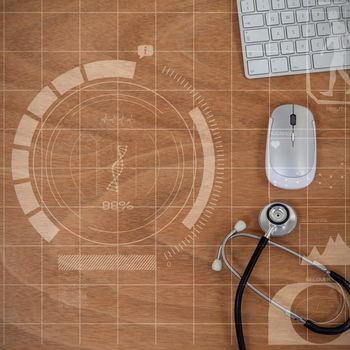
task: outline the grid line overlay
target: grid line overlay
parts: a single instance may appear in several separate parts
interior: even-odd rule
[[[2,242],[2,277],[3,281],[2,290],[2,316],[5,321],[6,319],[6,314],[5,310],[6,306],[5,287],[6,265],[6,242],[6,238],[5,230],[6,232],[5,219],[5,207],[4,203],[6,203],[5,180],[5,167],[3,167],[2,176],[2,224],[3,233]],[[2,138],[3,136],[2,145],[3,152],[2,155],[2,159],[5,159],[5,113],[6,105],[5,100],[5,96],[6,95],[2,94],[2,102],[3,106],[2,111]],[[5,39],[6,35],[5,26],[6,20],[5,13],[3,13],[2,16],[3,25],[2,28],[3,35],[2,42],[3,47],[5,47]],[[3,78],[5,75],[6,68],[5,63],[6,53],[5,51],[2,53],[3,57],[2,72]],[[5,324],[2,324],[2,344],[5,345],[6,341],[6,337]],[[6,89],[5,79],[3,79],[2,86],[2,90]],[[5,0],[3,0],[2,5],[4,8]]]
[[[1,242],[2,258],[2,340],[4,347],[7,343],[7,325],[39,326],[40,332],[40,343],[45,346],[46,334],[46,326],[65,325],[77,326],[78,336],[78,344],[84,344],[84,327],[92,325],[113,326],[116,332],[116,346],[122,345],[125,329],[131,324],[123,320],[123,306],[120,296],[129,287],[153,288],[153,315],[149,316],[149,320],[132,322],[136,326],[151,326],[154,330],[153,337],[154,345],[162,344],[162,330],[164,326],[183,326],[191,329],[191,338],[188,344],[200,348],[203,340],[203,326],[213,326],[215,330],[229,330],[229,344],[235,345],[234,325],[232,308],[237,280],[223,273],[221,282],[211,275],[207,275],[208,283],[203,282],[203,266],[210,257],[202,256],[204,251],[214,253],[226,229],[248,211],[252,211],[256,217],[260,208],[261,198],[257,198],[257,205],[248,200],[240,202],[243,197],[238,195],[241,190],[238,186],[240,176],[253,177],[264,172],[264,166],[260,161],[255,165],[225,163],[225,186],[230,195],[222,198],[216,207],[218,213],[213,215],[208,229],[212,236],[208,236],[205,229],[202,235],[191,244],[187,244],[186,251],[176,262],[180,263],[190,250],[190,260],[184,268],[191,271],[191,278],[186,278],[186,283],[181,281],[182,275],[178,276],[177,282],[165,283],[162,268],[150,268],[150,282],[124,283],[122,269],[118,269],[115,264],[107,266],[116,272],[109,283],[91,280],[87,282],[83,271],[90,269],[83,265],[85,250],[97,246],[84,243],[82,239],[83,233],[82,210],[95,208],[99,206],[83,204],[81,190],[83,181],[80,172],[78,177],[79,196],[78,205],[74,208],[79,210],[78,244],[54,244],[52,248],[59,249],[79,248],[74,262],[78,277],[77,283],[54,283],[47,277],[45,256],[51,249],[42,237],[38,244],[12,244],[12,238],[7,236],[7,217],[11,211],[21,209],[17,202],[8,202],[7,175],[11,168],[5,161],[2,167],[2,222],[3,233]],[[192,11],[159,11],[160,1],[154,0],[154,11],[120,11],[120,0],[115,1],[117,10],[96,12],[83,10],[83,1],[78,0],[78,11],[59,12],[45,11],[45,0],[40,0],[40,11],[27,12],[7,11],[3,10],[1,15],[3,23],[2,54],[3,60],[2,73],[4,78],[1,86],[3,111],[2,134],[3,160],[7,159],[6,150],[12,146],[8,144],[8,133],[14,132],[16,128],[7,117],[7,102],[6,98],[9,94],[24,93],[35,94],[47,85],[45,61],[47,55],[67,53],[78,54],[78,62],[80,68],[88,54],[104,56],[110,54],[118,60],[129,54],[136,54],[136,50],[121,50],[119,31],[121,18],[125,15],[149,14],[154,17],[154,66],[160,65],[164,55],[184,54],[191,56],[193,91],[202,92],[214,100],[211,104],[219,110],[219,123],[218,130],[225,134],[225,148],[230,154],[229,160],[239,156],[239,152],[245,152],[235,140],[245,132],[250,133],[256,132],[253,140],[261,143],[262,136],[266,131],[266,127],[249,127],[244,121],[237,125],[240,112],[236,111],[237,99],[242,87],[235,80],[235,74],[241,74],[235,66],[239,50],[235,49],[234,38],[237,33],[234,29],[235,21],[235,1],[230,0],[230,11],[197,11],[199,0],[192,0]],[[39,248],[40,262],[40,283],[25,283],[26,287],[38,288],[40,292],[40,322],[17,322],[9,320],[6,312],[9,308],[6,291],[8,287],[19,288],[24,284],[12,282],[8,275],[6,258],[15,248]],[[116,14],[117,39],[116,50],[82,50],[82,17],[87,14]],[[324,123],[318,140],[327,144],[337,140],[344,143],[344,166],[338,166],[321,164],[318,170],[324,172],[336,170],[344,173],[344,198],[339,197],[339,191],[327,197],[328,200],[335,199],[331,209],[335,211],[339,209],[344,211],[344,222],[334,222],[334,231],[343,225],[344,241],[348,243],[347,226],[347,122],[346,118],[348,109],[344,103],[344,128]],[[6,39],[6,15],[40,14],[40,50],[7,50]],[[78,50],[67,51],[63,50],[45,50],[44,37],[45,16],[55,14],[71,14],[78,15]],[[6,55],[18,53],[40,53],[40,89],[19,89],[6,86]],[[159,15],[192,15],[192,48],[184,50],[164,50],[157,47],[162,35],[159,29]],[[307,252],[315,245],[313,226],[314,210],[325,210],[321,202],[324,198],[319,191],[317,196],[308,188],[301,196],[287,197],[300,204],[295,206],[303,215],[303,219],[298,228],[304,234],[288,242],[288,246]],[[77,288],[78,322],[53,322],[46,320],[45,305],[45,292],[53,287]],[[230,42],[228,48],[222,50],[198,49],[198,42],[200,35],[197,28],[203,15],[228,15],[231,21],[229,33]],[[84,319],[85,287],[112,287],[116,302],[113,309],[116,313],[115,321],[107,322],[90,322]],[[229,68],[228,86],[220,88],[203,88],[203,84],[198,78],[201,67],[201,54],[228,54]],[[167,322],[163,320],[161,296],[164,289],[170,287],[177,287],[184,290],[190,289],[191,302],[182,308],[191,309],[190,317],[182,322]],[[219,304],[224,303],[226,309],[218,310],[224,315],[222,322],[203,321],[201,290],[207,288],[213,292]],[[248,83],[244,92],[266,97],[267,112],[271,115],[276,96],[282,97],[283,91],[270,78],[264,88],[258,89]],[[272,294],[284,284],[275,281],[273,264],[276,258],[273,249],[269,249],[267,264],[268,268],[265,280],[260,280],[255,284]],[[155,234],[150,244],[129,244],[130,248],[153,250],[155,262],[161,260],[163,247],[177,247],[176,243],[163,243],[160,238],[162,234]],[[158,138],[161,132],[175,131],[179,132],[189,130],[194,140],[197,138],[195,125],[191,129],[173,128],[158,128],[159,118],[157,108],[158,96],[154,93],[154,128],[139,130],[154,132],[155,148],[159,142]],[[78,115],[79,126],[75,131],[79,132],[78,148],[79,152],[77,171],[83,169],[81,134],[85,131],[82,121],[81,109]],[[137,208],[154,210],[156,233],[158,228],[157,215],[159,189],[156,181],[154,195],[154,205],[147,205]],[[157,163],[157,155],[155,151],[154,156],[155,168],[138,165],[132,170],[154,170],[156,178],[159,169],[178,170],[179,166],[161,168]],[[180,89],[165,89],[158,85],[160,75],[155,68],[154,75],[154,92],[184,92]],[[229,111],[227,116],[220,107],[215,106],[215,98],[222,93],[227,95],[217,103],[226,102]],[[275,200],[277,195],[273,187],[265,184],[267,193],[266,198],[270,201]],[[267,327],[268,323],[260,320],[244,323],[250,331],[253,326]],[[119,234],[116,243],[107,248],[113,248],[118,256],[125,254],[123,246],[119,246]],[[40,144],[41,148],[40,152],[41,164],[45,164],[44,135],[41,134]],[[305,94],[305,88],[298,86],[293,86],[289,93]],[[43,180],[46,167],[36,169],[41,173],[40,190],[45,191]],[[121,91],[118,84],[116,89],[106,90],[117,94],[117,109],[119,112],[119,95]],[[239,243],[239,248],[249,250],[253,247],[244,241]],[[317,222],[317,230],[321,226],[331,227],[333,222]],[[306,277],[309,281],[313,275],[313,271],[306,266]],[[59,210],[59,206],[41,205],[40,209],[50,208]],[[218,233],[211,226],[217,219],[218,225]],[[83,91],[79,85],[79,104],[81,103]],[[192,93],[192,107],[196,108],[196,100]],[[229,247],[230,253],[234,256],[237,248]],[[116,211],[117,228],[119,229],[119,211]],[[327,242],[321,242],[317,247],[324,248]],[[308,95],[305,100],[307,105],[312,104]],[[119,122],[117,118],[117,139],[119,135]],[[310,312],[308,302],[306,302],[306,314]],[[2,7],[6,9],[6,0],[2,0]],[[194,167],[189,166],[184,169],[195,171]],[[99,165],[95,169],[108,169]],[[218,291],[221,287],[225,288],[225,292]],[[141,66],[143,58],[136,63]],[[204,170],[200,165],[195,170]],[[212,303],[214,315],[217,311]],[[194,191],[191,202],[195,201]],[[248,144],[248,153],[252,150]],[[206,267],[210,270],[210,261]],[[308,289],[306,298],[310,298]],[[171,209],[178,209],[175,204]],[[241,104],[248,103],[243,99]],[[192,161],[195,165],[195,154]],[[116,196],[119,203],[119,192]],[[345,276],[348,270],[345,265]],[[104,131],[101,127],[96,131]],[[307,341],[313,341],[308,336]],[[63,171],[69,169],[59,168]],[[167,273],[172,273],[170,268]],[[229,319],[224,319],[229,314]],[[261,154],[265,151],[260,149]]]
[[[158,291],[157,282],[158,284],[157,277],[157,269],[155,269],[154,274],[154,279],[155,283],[154,288],[154,321],[155,325],[154,332],[154,342],[157,346],[158,336],[158,310],[157,305],[158,301],[157,299]],[[154,32],[155,36],[154,41],[154,50],[155,48],[154,57],[154,63],[157,68],[157,8],[157,0],[154,0],[155,13],[154,18]],[[155,149],[157,149],[158,137],[157,133],[158,115],[157,103],[158,101],[158,97],[155,93],[154,98],[154,123],[155,127],[154,136]],[[154,214],[156,218],[158,186],[156,181],[155,186],[154,196],[155,210]],[[157,248],[158,234],[154,234],[154,247],[156,259],[157,259]],[[157,177],[158,170],[157,167],[157,154],[155,151],[154,153],[155,173],[155,177]],[[157,69],[154,70],[155,87],[155,91],[157,91]],[[157,232],[157,217],[154,222],[155,228],[155,232]]]

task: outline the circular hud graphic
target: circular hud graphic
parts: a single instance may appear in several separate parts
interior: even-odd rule
[[[63,230],[90,242],[104,244],[125,244],[145,240],[175,223],[180,223],[193,232],[198,231],[205,223],[215,204],[219,189],[216,182],[222,177],[223,158],[219,131],[215,129],[215,119],[203,98],[186,82],[165,66],[162,74],[174,85],[174,75],[179,86],[181,98],[159,93],[136,82],[136,62],[116,60],[108,60],[89,63],[66,72],[54,80],[33,99],[22,118],[15,137],[12,158],[12,173],[17,196],[24,213],[32,225],[45,240],[51,241]]]

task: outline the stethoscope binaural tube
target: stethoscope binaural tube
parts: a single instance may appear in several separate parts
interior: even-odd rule
[[[239,299],[242,299],[244,290],[243,286],[247,286],[251,289],[258,295],[279,309],[293,320],[297,320],[310,330],[316,333],[332,335],[340,334],[350,329],[350,318],[341,325],[336,327],[326,327],[320,326],[311,320],[307,320],[293,312],[269,297],[248,282],[249,276],[261,253],[267,244],[282,250],[300,259],[307,264],[326,274],[336,283],[341,286],[350,294],[350,283],[343,277],[333,271],[329,271],[326,267],[317,261],[313,261],[289,248],[279,244],[269,239],[271,234],[283,235],[290,230],[290,232],[294,229],[296,222],[296,215],[293,220],[294,210],[286,204],[287,208],[292,210],[292,221],[295,220],[295,224],[285,227],[276,229],[270,227],[264,237],[259,236],[242,232],[246,227],[245,223],[241,221],[237,222],[234,228],[225,238],[219,248],[218,254],[212,265],[213,270],[218,271],[222,269],[221,258],[225,265],[230,272],[243,281],[242,286],[237,288],[237,293],[241,294],[236,305],[237,313],[235,312],[236,327],[239,349],[245,349],[242,323],[240,313]],[[242,275],[231,266],[226,257],[225,252],[225,248],[228,242],[236,237],[244,237],[253,238],[259,240],[257,247],[247,267],[247,276]],[[263,224],[260,220],[267,212],[271,205],[269,205],[262,210],[259,218],[260,225],[264,230]],[[278,215],[278,219],[283,221],[282,217]],[[271,203],[273,204],[286,205],[282,203]],[[343,294],[343,290],[340,288]]]

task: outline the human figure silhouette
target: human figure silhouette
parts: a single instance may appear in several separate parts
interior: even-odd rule
[[[346,94],[350,94],[350,78],[347,72],[343,70],[339,69],[339,70],[330,72],[329,81],[329,87],[327,91],[325,91],[321,92],[322,95],[332,97],[333,95],[334,88],[337,78],[337,71],[343,79],[348,86],[349,87],[345,93]]]
[[[346,55],[350,55],[350,51],[346,51],[344,54],[344,66],[340,67],[336,70],[332,71],[330,71],[329,80],[329,87],[327,91],[324,91],[320,93],[325,96],[332,97],[334,92],[334,88],[337,80],[337,71],[339,74],[343,79],[346,84],[347,84],[348,88],[345,93],[346,94],[350,94],[350,78],[348,74],[345,69],[346,62],[349,62],[349,57],[346,57]],[[335,58],[332,59],[335,60]],[[337,51],[336,49],[335,52]]]

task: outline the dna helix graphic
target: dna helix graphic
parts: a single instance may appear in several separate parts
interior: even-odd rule
[[[119,188],[118,179],[121,174],[122,174],[124,167],[124,161],[123,159],[127,151],[128,147],[127,145],[117,145],[117,148],[118,158],[112,165],[112,175],[113,179],[109,184],[107,187],[108,192],[109,191],[118,192]]]

